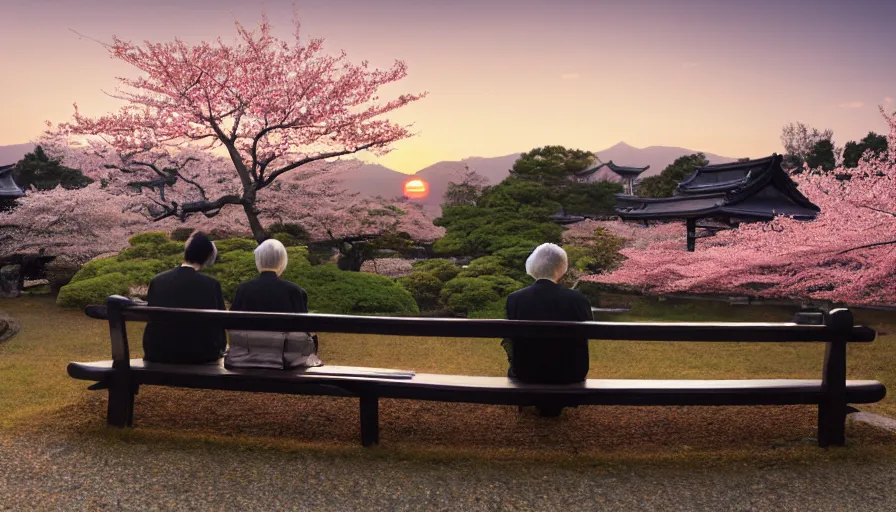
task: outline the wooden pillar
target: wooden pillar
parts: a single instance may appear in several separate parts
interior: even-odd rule
[[[688,252],[695,252],[696,232],[696,219],[692,218],[686,219],[687,233],[687,248]]]

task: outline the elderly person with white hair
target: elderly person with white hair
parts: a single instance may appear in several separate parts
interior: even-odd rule
[[[509,295],[506,304],[507,319],[513,320],[584,321],[593,320],[591,307],[587,298],[578,291],[567,288],[557,283],[567,271],[568,263],[566,252],[556,244],[546,243],[537,247],[526,260],[526,272],[536,280],[532,285]],[[565,384],[584,381],[589,368],[588,339],[557,339],[553,340],[520,338],[503,342],[510,364],[508,376],[526,382]],[[541,414],[551,416],[559,414],[561,408],[541,407]]]
[[[203,232],[194,232],[185,244],[183,263],[176,268],[160,273],[151,280],[148,291],[147,300],[149,306],[194,309],[226,309],[220,283],[212,277],[202,274],[201,270],[213,264],[218,253],[214,244]],[[143,335],[144,360],[154,362],[192,364],[218,361],[222,356],[226,347],[226,335],[224,329],[172,322],[153,321],[147,324]]]
[[[305,289],[280,277],[288,264],[288,254],[282,243],[274,239],[268,239],[260,244],[254,251],[256,266],[259,272],[259,276],[238,285],[231,310],[238,311],[288,313],[308,313],[308,298]],[[317,337],[310,333],[293,332],[230,331],[231,346],[225,360],[225,367],[253,367],[286,369],[302,366],[319,366],[323,364],[317,357]]]

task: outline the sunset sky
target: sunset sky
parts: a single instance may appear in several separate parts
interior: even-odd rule
[[[395,58],[407,61],[410,77],[384,93],[429,91],[430,96],[396,113],[394,120],[413,124],[419,136],[397,144],[395,151],[377,162],[403,172],[412,172],[436,162],[474,156],[499,156],[553,143],[595,151],[623,141],[638,147],[653,145],[680,146],[733,157],[764,156],[780,149],[780,127],[791,120],[833,130],[838,145],[886,127],[876,108],[882,104],[896,111],[896,68],[894,64],[896,0],[607,1],[600,0],[300,0],[298,6],[305,35],[325,38],[328,52],[346,51],[351,61],[365,60],[386,68]],[[235,38],[234,17],[253,27],[264,9],[283,37],[290,37],[291,0],[266,0],[263,4],[236,0],[0,0],[0,62],[4,77],[0,84],[0,145],[28,142],[41,134],[45,120],[68,121],[75,101],[87,114],[97,115],[116,109],[119,104],[102,93],[115,89],[115,76],[134,74],[131,68],[110,59],[101,46],[72,32],[108,42],[113,35],[135,40]]]

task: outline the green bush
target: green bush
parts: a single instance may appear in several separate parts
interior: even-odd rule
[[[185,242],[189,239],[190,235],[196,230],[194,228],[186,227],[180,227],[173,229],[170,235],[170,239],[174,241]]]
[[[92,279],[102,275],[113,273],[118,273],[128,277],[130,284],[137,284],[146,285],[157,274],[172,267],[159,260],[119,261],[115,258],[105,258],[88,262],[72,277],[71,283],[76,283]]]
[[[525,285],[507,276],[495,275],[480,276],[479,279],[489,283],[494,291],[501,297],[505,297],[511,293],[524,287]]]
[[[466,313],[484,308],[488,304],[498,300],[502,297],[497,293],[491,283],[481,278],[472,278],[458,277],[446,283],[440,294],[440,300],[448,309],[455,313]]]
[[[510,271],[504,264],[501,258],[493,255],[478,258],[470,262],[458,275],[458,277],[471,277],[508,275]]]
[[[61,289],[57,298],[57,304],[62,307],[73,307],[82,308],[90,304],[98,305],[105,304],[108,295],[126,295],[132,282],[126,275],[116,272],[112,272],[78,282],[68,284]]]
[[[431,273],[442,282],[446,282],[456,277],[462,269],[449,260],[445,259],[430,259],[424,261],[415,263],[413,267],[415,271],[431,272]]]
[[[601,273],[615,269],[625,258],[620,252],[624,244],[624,239],[603,228],[596,228],[592,239],[585,241],[584,245],[568,245],[564,247],[568,255],[569,266],[583,272]]]
[[[391,279],[374,274],[339,270],[334,264],[303,267],[303,271],[298,272],[293,282],[305,288],[309,297],[309,309],[323,313],[346,314],[358,313],[367,314],[414,315],[419,314],[419,309],[412,295]]]
[[[163,232],[145,232],[133,236],[129,239],[129,243],[131,246],[135,246],[143,244],[159,245],[169,241],[169,238],[167,234]]]
[[[412,295],[421,310],[430,310],[435,309],[438,305],[439,296],[444,284],[433,272],[415,271],[408,275],[398,279],[399,284]]]
[[[253,251],[259,245],[254,239],[246,238],[228,238],[230,239],[219,240],[214,242],[219,255],[225,253],[233,251]]]

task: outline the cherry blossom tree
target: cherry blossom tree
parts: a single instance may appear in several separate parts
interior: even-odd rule
[[[78,261],[84,261],[99,254],[118,251],[128,245],[128,238],[137,232],[149,230],[150,225],[145,216],[135,211],[127,197],[110,194],[103,190],[100,184],[94,183],[84,188],[73,190],[66,190],[60,186],[48,191],[31,191],[18,201],[18,206],[11,212],[0,214],[0,257],[17,253],[44,252],[49,255],[63,255]]]
[[[297,17],[293,42],[277,39],[265,17],[254,32],[236,22],[238,37],[230,46],[222,42],[189,44],[176,38],[173,42],[136,44],[117,38],[104,46],[113,58],[129,63],[142,73],[138,78],[119,78],[121,87],[113,96],[127,103],[117,112],[94,118],[82,114],[75,105],[74,119],[50,129],[51,133],[65,138],[101,140],[110,151],[98,152],[111,182],[155,194],[149,210],[155,221],[172,217],[183,219],[198,213],[210,218],[232,209],[241,210],[254,237],[259,241],[267,237],[260,217],[259,193],[277,183],[280,178],[310,164],[366,150],[379,154],[388,152],[392,143],[410,136],[409,128],[387,120],[383,116],[421,98],[425,94],[403,94],[389,101],[380,101],[378,90],[407,76],[407,66],[399,60],[388,70],[370,69],[368,63],[350,64],[344,52],[334,56],[322,54],[322,39],[300,39]],[[227,154],[227,161],[213,162],[196,154],[197,150],[219,150]]]
[[[839,167],[830,172],[808,169],[794,178],[803,193],[822,209],[815,221],[805,223],[781,216],[770,222],[745,224],[701,241],[701,250],[691,253],[683,250],[680,240],[656,241],[644,249],[629,248],[622,251],[628,258],[619,270],[608,275],[591,276],[584,279],[627,286],[647,293],[718,293],[801,299],[809,298],[853,304],[896,304],[896,115],[881,111],[889,125],[888,154],[877,157],[870,153],[854,168]]]

